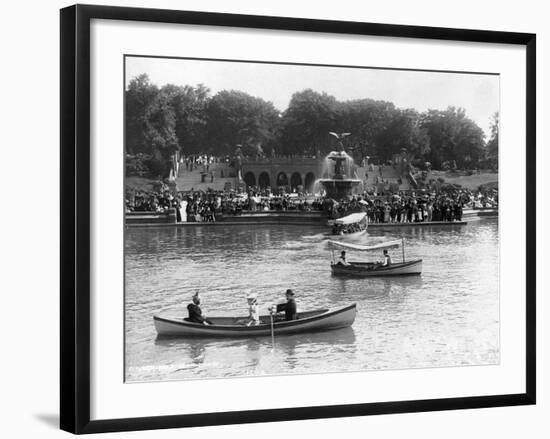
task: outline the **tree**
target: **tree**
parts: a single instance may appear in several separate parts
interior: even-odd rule
[[[282,115],[281,128],[279,140],[279,152],[286,154],[292,154],[309,152],[314,154],[317,150],[328,152],[333,144],[328,131],[339,131],[343,128],[338,122],[339,104],[335,98],[325,93],[320,93],[307,89],[300,92],[294,93],[287,109]]]
[[[426,156],[430,150],[430,146],[429,138],[425,129],[420,125],[419,114],[415,109],[393,109],[391,113],[386,116],[388,120],[385,126],[376,137],[377,153],[378,159],[387,160],[391,159],[394,154],[399,154],[403,148],[414,156],[418,158]]]
[[[175,115],[175,133],[178,142],[179,150],[188,154],[204,152],[206,147],[205,141],[207,121],[206,111],[210,98],[210,90],[205,86],[200,84],[195,87],[187,85],[185,86],[179,86],[168,84],[161,89],[161,93],[166,93]]]
[[[171,89],[162,88],[151,103],[147,108],[144,118],[144,139],[149,148],[153,157],[152,167],[151,171],[155,174],[164,176],[168,173],[170,157],[179,149],[178,139],[176,133],[176,113],[172,103]]]
[[[478,125],[466,116],[465,109],[449,107],[445,110],[429,110],[421,115],[420,125],[425,131],[429,139],[430,151],[426,158],[432,164],[435,169],[440,169],[443,162],[456,162],[457,168],[468,169],[476,168],[484,155],[484,133]]]
[[[499,135],[499,114],[497,111],[492,117],[490,129],[491,129],[491,136],[487,144],[486,149],[487,161],[489,165],[494,169],[498,169],[498,157]]]
[[[151,152],[149,145],[147,145],[145,137],[145,118],[148,108],[159,92],[158,86],[150,83],[147,74],[142,74],[130,81],[126,92],[125,111],[126,109],[125,125],[126,152],[129,154],[145,153],[150,154]]]
[[[132,156],[139,154],[145,154],[152,159],[147,159],[150,173],[165,175],[168,171],[170,158],[175,152],[184,149],[189,153],[203,151],[206,128],[206,109],[209,99],[209,89],[200,84],[196,87],[190,86],[179,86],[168,84],[160,88],[150,83],[147,75],[140,75],[130,81],[126,95],[126,152]]]
[[[384,101],[378,101],[370,99],[359,99],[344,102],[340,104],[339,121],[339,125],[342,126],[342,130],[351,132],[352,136],[350,140],[354,147],[360,149],[360,155],[369,155],[372,157],[378,157],[384,153],[385,141],[382,134],[387,128],[392,115],[396,110],[392,103]]]
[[[420,162],[430,161],[434,169],[441,169],[443,162],[456,163],[456,167],[471,169],[479,166],[483,160],[494,167],[498,166],[498,112],[493,117],[490,140],[485,144],[483,131],[466,114],[464,109],[452,107],[442,110],[429,110],[420,114],[415,109],[399,109],[391,102],[368,99],[359,99],[341,102],[331,95],[307,89],[294,93],[287,109],[282,114],[269,102],[240,91],[224,89],[211,98],[209,89],[202,84],[181,86],[169,84],[159,88],[150,82],[147,75],[140,75],[129,82],[126,92],[126,150],[129,155],[138,157],[134,168],[142,174],[145,161],[154,175],[166,174],[170,157],[177,150],[189,154],[207,152],[216,155],[233,154],[238,143],[244,155],[257,155],[274,150],[285,155],[327,153],[337,146],[328,131],[351,132],[352,136],[346,137],[346,148],[357,160],[369,155],[385,161],[404,148]]]
[[[237,144],[242,145],[241,149],[245,155],[253,154],[261,149],[265,150],[273,146],[275,135],[279,121],[279,113],[275,108],[272,103],[239,91],[230,91],[224,90],[212,97],[208,104],[207,111],[207,121],[208,125],[207,138],[210,152],[217,155],[232,154]]]

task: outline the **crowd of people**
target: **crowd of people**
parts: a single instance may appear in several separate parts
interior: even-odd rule
[[[480,191],[453,188],[438,192],[416,191],[399,192],[394,194],[380,196],[367,193],[356,195],[347,200],[338,201],[309,194],[288,193],[273,195],[266,191],[240,193],[233,191],[172,192],[168,190],[156,192],[137,191],[126,200],[126,212],[165,212],[172,208],[176,209],[178,221],[213,222],[225,215],[232,216],[250,212],[288,211],[307,212],[322,211],[330,218],[334,219],[356,212],[366,212],[370,223],[405,223],[443,221],[461,221],[464,209],[498,207],[498,190]]]
[[[402,223],[448,221],[462,221],[463,209],[498,208],[498,191],[494,190],[486,191],[475,191],[457,188],[438,192],[415,191],[401,192],[392,195],[354,197],[349,200],[333,204],[328,215],[333,218],[341,217],[353,212],[362,211],[366,212],[370,223]]]
[[[402,223],[444,221],[462,221],[464,202],[458,199],[452,199],[444,197],[428,198],[419,198],[400,199],[382,202],[380,200],[367,208],[367,212],[370,222],[375,223]]]
[[[228,156],[219,157],[207,154],[194,154],[196,155],[182,156],[179,159],[180,165],[185,165],[186,170],[191,171],[195,169],[200,169],[207,172],[210,170],[210,166],[215,163],[230,163],[231,158]]]
[[[224,215],[239,215],[245,212],[272,211],[322,211],[324,204],[321,198],[309,199],[292,194],[286,194],[279,196],[271,196],[263,194],[237,193],[233,191],[183,192],[178,192],[174,194],[168,190],[156,192],[137,191],[126,199],[126,212],[155,212],[159,213],[166,212],[173,207],[177,211],[178,221],[199,222],[212,222]]]

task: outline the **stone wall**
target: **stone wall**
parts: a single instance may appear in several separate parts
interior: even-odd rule
[[[253,186],[258,186],[262,188],[268,187],[275,188],[279,186],[288,186],[295,188],[301,185],[305,190],[309,192],[313,190],[313,186],[316,180],[322,177],[323,159],[300,157],[276,157],[270,158],[244,159],[242,165],[242,177],[247,184]]]

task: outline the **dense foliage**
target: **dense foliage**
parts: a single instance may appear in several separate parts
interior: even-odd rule
[[[415,110],[398,108],[391,102],[361,99],[342,102],[327,94],[308,89],[294,93],[287,109],[281,113],[271,103],[240,91],[224,90],[212,96],[210,90],[202,84],[195,86],[166,85],[160,88],[151,83],[147,75],[141,75],[131,80],[126,91],[126,151],[129,157],[147,157],[137,165],[135,160],[127,171],[130,175],[136,168],[142,174],[144,165],[153,175],[166,175],[170,156],[176,151],[186,154],[208,153],[217,156],[232,155],[238,144],[245,155],[296,155],[326,153],[335,147],[334,138],[329,135],[329,131],[353,133],[346,140],[346,148],[359,159],[367,155],[376,160],[386,161],[404,148],[415,156],[417,162],[430,162],[433,168],[440,169],[450,162],[458,168],[469,169],[487,165],[495,167],[498,162],[498,113],[493,116],[491,139],[486,143],[482,129],[466,115],[464,109],[452,107],[442,110],[432,109],[422,113]]]
[[[491,136],[487,143],[487,163],[490,167],[494,169],[498,169],[498,150],[499,124],[499,113],[495,113],[491,121]]]

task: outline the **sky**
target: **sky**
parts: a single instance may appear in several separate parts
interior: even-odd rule
[[[413,108],[421,112],[430,109],[445,110],[449,105],[466,109],[466,115],[480,126],[488,137],[490,136],[490,123],[492,115],[499,110],[499,76],[486,74],[396,70],[349,67],[335,67],[204,60],[145,57],[126,57],[126,84],[135,77],[146,72],[153,84],[160,86],[167,84],[192,85],[203,84],[209,88],[213,95],[222,90],[239,90],[273,103],[278,110],[283,111],[287,108],[293,93],[309,88],[319,92],[325,92],[341,101],[365,98],[393,102],[398,108]]]

